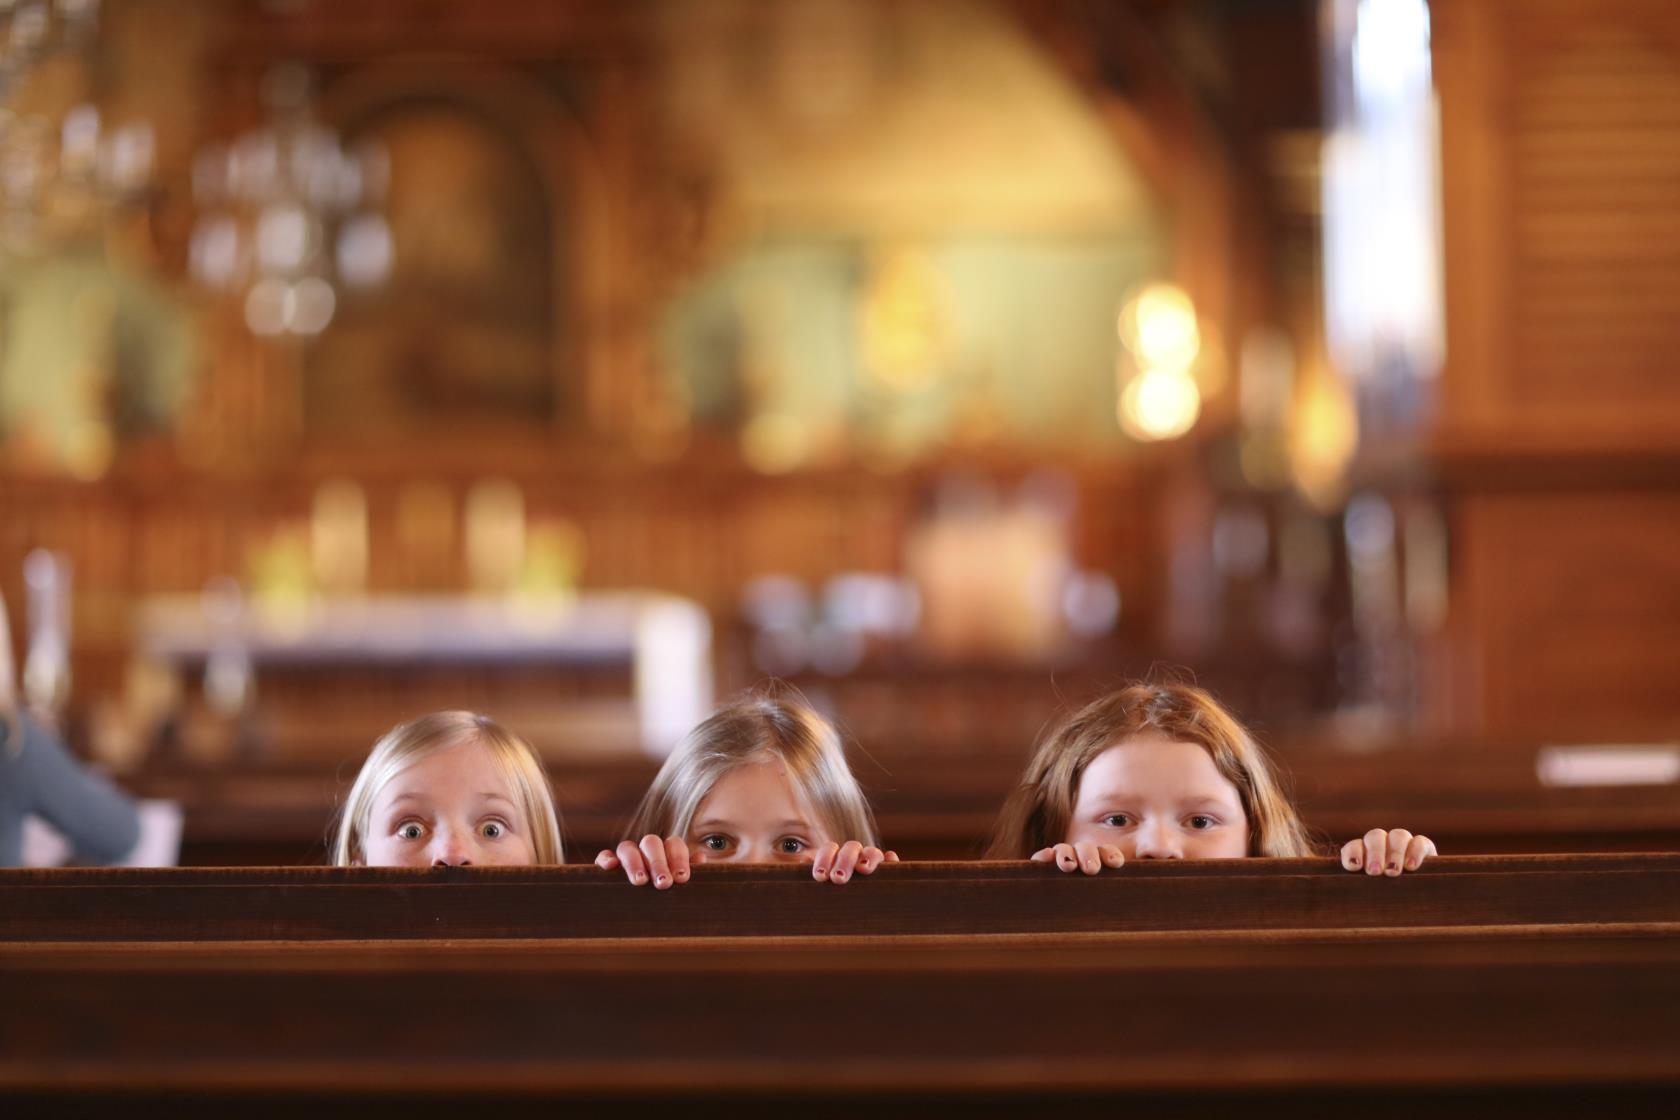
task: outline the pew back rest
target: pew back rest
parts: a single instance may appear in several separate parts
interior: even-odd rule
[[[1394,880],[1350,874],[1328,859],[1138,863],[1091,878],[1029,863],[913,863],[888,865],[845,886],[814,882],[800,867],[699,867],[692,882],[664,892],[629,886],[619,874],[588,867],[414,870],[328,868],[0,871],[0,941],[184,941],[505,938],[543,939],[950,934],[1508,926],[1680,922],[1680,855],[1442,858]]]

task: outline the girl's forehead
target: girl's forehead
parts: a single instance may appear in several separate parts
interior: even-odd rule
[[[489,749],[476,740],[461,740],[426,752],[405,762],[394,771],[380,789],[376,800],[386,802],[410,792],[432,796],[476,795],[484,793],[508,794],[512,783]]]
[[[780,821],[792,815],[808,816],[803,793],[783,761],[771,756],[755,756],[736,764],[721,774],[701,799],[695,815],[697,820],[718,812],[725,812],[735,816],[772,817]]]
[[[1101,752],[1087,767],[1081,779],[1079,793],[1081,799],[1117,792],[1139,795],[1190,796],[1238,795],[1236,789],[1220,772],[1208,750],[1198,743],[1177,739],[1152,731],[1126,738]]]

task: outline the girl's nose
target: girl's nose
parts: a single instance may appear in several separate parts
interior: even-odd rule
[[[432,867],[454,866],[466,866],[472,863],[470,848],[453,832],[439,835],[433,847],[433,856]]]
[[[1162,822],[1156,821],[1145,825],[1135,836],[1135,854],[1138,859],[1177,859],[1183,857],[1182,849],[1172,831]]]
[[[754,843],[742,844],[739,856],[740,863],[770,863],[777,862],[777,857],[770,845]]]

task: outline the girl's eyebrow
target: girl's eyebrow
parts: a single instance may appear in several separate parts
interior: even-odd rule
[[[695,823],[690,827],[696,830],[713,828],[722,829],[729,829],[735,827],[734,822],[716,818],[710,818]],[[810,825],[802,820],[786,820],[770,825],[775,829],[802,830],[810,830]]]
[[[413,791],[405,791],[394,798],[390,803],[392,807],[408,802],[415,801],[424,802],[428,799],[425,794]],[[484,791],[477,795],[480,800],[488,801],[493,800],[500,801],[510,806],[514,805],[512,799],[501,793],[493,791]]]

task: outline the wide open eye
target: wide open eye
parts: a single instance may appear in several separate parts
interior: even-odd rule
[[[486,839],[499,839],[507,832],[507,826],[502,821],[491,820],[483,823],[480,827],[480,832]]]
[[[396,834],[399,838],[407,840],[417,840],[423,838],[426,829],[419,823],[414,821],[407,821],[397,827]]]
[[[781,839],[775,844],[779,853],[791,855],[798,854],[804,851],[808,846],[806,842],[799,838],[790,836]]]
[[[1211,829],[1219,825],[1217,819],[1205,814],[1197,814],[1190,817],[1187,822],[1190,828],[1198,831]]]
[[[700,845],[708,851],[719,852],[727,850],[730,845],[729,838],[722,834],[707,834],[700,839]]]

